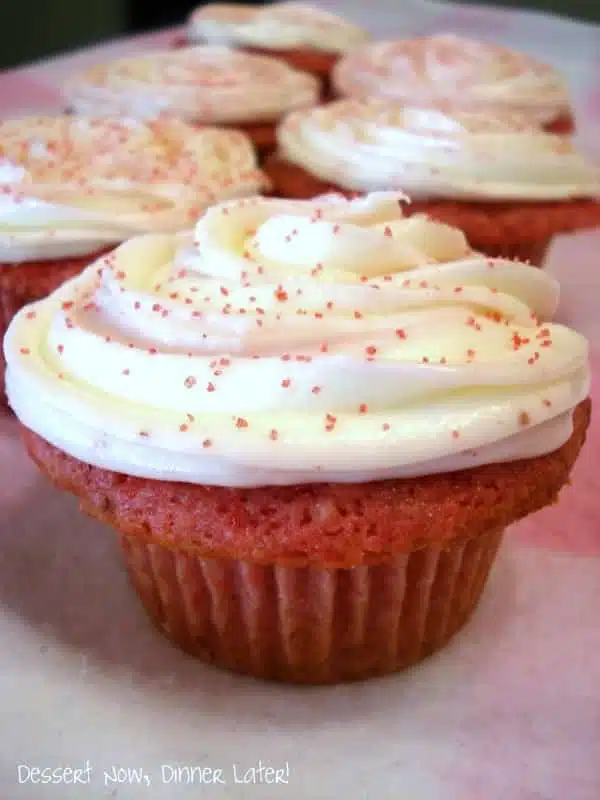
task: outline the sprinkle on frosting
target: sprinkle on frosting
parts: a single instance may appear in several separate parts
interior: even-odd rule
[[[126,115],[140,119],[162,117],[176,117],[201,124],[220,124],[274,121],[290,110],[313,105],[318,100],[320,89],[318,80],[311,75],[291,68],[282,61],[268,56],[247,53],[218,46],[198,46],[188,48],[133,56],[90,67],[69,79],[62,88],[69,105],[79,114],[101,113],[110,116]]]
[[[242,132],[211,128],[197,129],[183,122],[172,119],[141,121],[68,115],[61,117],[35,117],[0,121],[0,261],[19,263],[23,261],[85,255],[145,232],[176,232],[190,227],[200,213],[217,199],[223,200],[261,191],[268,186],[267,179],[257,166],[252,144]],[[96,267],[99,279],[104,269],[114,267],[114,257],[109,253]],[[121,268],[112,273],[124,290],[128,271]]]
[[[535,124],[545,124],[568,112],[570,106],[566,82],[552,67],[526,55],[496,44],[480,42],[450,34],[442,34],[428,37],[374,42],[355,49],[337,64],[334,70],[333,81],[339,95],[358,98],[382,96],[408,104],[416,102],[430,106],[448,103],[457,108],[489,112],[497,109],[524,114]]]

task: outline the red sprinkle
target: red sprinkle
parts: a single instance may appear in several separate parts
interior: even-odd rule
[[[364,414],[365,414],[368,412],[368,408],[367,404],[364,404],[364,403],[359,406],[359,413]]]
[[[181,425],[180,425],[179,429],[181,432],[185,432],[189,429],[187,424],[183,424]]]
[[[210,381],[207,385],[206,390],[208,392],[214,392],[216,388],[214,384],[211,382]]]
[[[527,412],[523,411],[519,413],[518,421],[521,426],[526,426],[530,424],[531,420],[530,416]]]
[[[243,418],[239,417],[238,417],[235,424],[238,429],[246,428],[249,426],[247,420]]]
[[[390,430],[390,426],[389,423],[383,423],[382,428],[382,430],[386,431]]]
[[[460,434],[458,430],[453,430],[452,433],[452,438],[457,439],[459,438]]]
[[[23,347],[21,348],[20,349],[20,353],[24,355],[29,355],[30,353],[30,349],[28,348]]]
[[[403,340],[407,338],[407,335],[404,329],[396,329],[395,333],[399,338]]]
[[[208,448],[212,446],[212,441],[209,439],[205,439],[202,444],[203,448]]]
[[[291,380],[288,378],[283,380],[282,379],[281,386],[284,388],[289,388],[291,384]]]
[[[57,350],[59,354],[62,354],[64,351],[64,345],[60,344],[57,346]]]
[[[377,353],[377,349],[375,346],[371,345],[372,346],[367,346],[365,349],[366,353],[371,356],[375,355]]]

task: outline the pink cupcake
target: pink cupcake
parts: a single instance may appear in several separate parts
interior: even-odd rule
[[[203,44],[222,45],[246,51],[275,56],[293,67],[316,75],[323,83],[324,91],[328,91],[329,74],[340,57],[365,41],[369,37],[360,27],[328,12],[298,3],[282,2],[259,7],[240,4],[212,3],[204,4],[193,11],[189,19],[187,29],[187,41]]]
[[[461,232],[420,217],[403,218],[401,194],[379,193],[351,201],[336,196],[303,203],[267,198],[239,200],[211,208],[201,219],[189,244],[168,235],[136,237],[13,320],[4,342],[9,397],[31,457],[56,486],[77,495],[85,512],[116,530],[134,587],[154,624],[175,644],[205,661],[262,678],[313,684],[362,679],[403,669],[441,648],[465,625],[477,607],[506,527],[556,500],[583,445],[590,418],[588,344],[576,331],[551,323],[560,290],[553,278],[538,269],[472,253]]]
[[[283,115],[294,109],[314,105],[320,98],[319,80],[309,74],[293,69],[275,58],[234,51],[224,47],[198,47],[141,55],[90,67],[69,80],[64,87],[64,95],[70,109],[81,114],[125,115],[141,118],[169,116],[183,119],[198,126],[211,125],[226,126],[243,130],[260,150],[269,150],[275,143],[275,125]]]
[[[446,104],[457,109],[493,112],[497,110],[515,112],[525,115],[533,122],[554,132],[567,133],[574,129],[573,114],[566,83],[554,68],[526,55],[495,44],[474,41],[451,34],[411,39],[383,41],[365,45],[349,54],[337,64],[333,76],[334,91],[340,96],[363,98],[379,96],[422,107]]]
[[[381,190],[402,189],[412,198],[407,213],[423,212],[440,221],[461,228],[474,248],[490,255],[519,259],[540,266],[554,236],[600,226],[600,171],[578,153],[569,137],[547,133],[522,116],[506,111],[483,112],[447,111],[407,107],[389,100],[364,101],[347,100],[290,114],[278,128],[279,149],[264,165],[277,195],[304,200],[331,190],[350,194]]]
[[[102,254],[131,236],[151,231],[175,232],[189,227],[201,212],[214,201],[253,194],[269,186],[264,174],[258,169],[252,144],[241,132],[211,128],[200,130],[177,120],[162,120],[149,123],[105,118],[64,116],[43,118],[25,118],[0,122],[0,337],[4,333],[14,314],[27,303],[40,299]],[[3,395],[3,363],[0,356],[0,399]]]

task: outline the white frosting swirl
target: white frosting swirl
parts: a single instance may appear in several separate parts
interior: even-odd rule
[[[150,118],[167,115],[204,123],[245,123],[277,120],[286,111],[315,104],[320,96],[320,84],[314,76],[293,69],[283,62],[269,56],[251,54],[215,46],[198,46],[190,48],[130,57],[91,67],[68,81],[64,88],[64,94],[73,109],[79,113],[127,114],[135,117]]]
[[[485,463],[536,456],[557,449],[572,433],[572,410],[589,392],[586,339],[562,326],[537,323],[555,312],[558,284],[541,270],[511,261],[493,260],[469,251],[462,233],[421,217],[403,218],[397,193],[384,193],[350,201],[334,196],[305,203],[257,198],[213,207],[196,226],[195,241],[182,249],[176,237],[154,235],[133,239],[45,299],[22,310],[12,322],[4,344],[9,402],[22,423],[56,446],[89,464],[137,476],[230,486],[362,481],[456,470]]]
[[[547,133],[518,115],[497,112],[493,114],[415,108],[384,100],[360,101],[347,100],[290,114],[278,128],[279,153],[284,159],[301,167],[321,179],[348,190],[365,191],[400,188],[415,198],[443,198],[485,200],[559,200],[600,195],[600,170],[577,152],[571,139]]]
[[[340,94],[357,98],[382,96],[423,107],[448,101],[458,108],[488,111],[498,109],[521,113],[537,124],[546,124],[570,112],[570,103],[566,83],[554,68],[526,55],[495,44],[478,42],[451,34],[405,40],[383,41],[366,45],[352,52],[337,64],[333,76],[334,85]]]
[[[7,263],[85,255],[145,232],[173,232],[191,227],[208,206],[220,200],[253,194],[267,186],[266,178],[257,167],[253,147],[245,135],[239,132],[209,128],[199,130],[176,120],[145,122],[124,119],[82,118],[65,116],[54,118],[27,118],[0,122],[0,262]]]
[[[279,50],[298,48],[307,48],[325,52],[344,53],[364,42],[368,37],[360,27],[328,12],[298,3],[284,2],[256,8],[239,4],[211,3],[197,8],[189,17],[188,36],[193,41],[237,47],[249,47]]]

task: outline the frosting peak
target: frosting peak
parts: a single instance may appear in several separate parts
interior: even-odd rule
[[[63,116],[0,121],[0,261],[7,262],[84,255],[150,230],[169,232],[189,228],[206,207],[217,200],[251,194],[267,186],[266,178],[257,167],[252,144],[242,133],[209,128],[199,130],[176,120],[144,122],[134,120]]]
[[[133,475],[217,485],[244,486],[329,481],[360,481],[434,473],[542,454],[560,446],[571,435],[571,411],[588,393],[587,345],[584,338],[564,327],[545,323],[559,300],[557,282],[538,269],[469,252],[461,233],[419,217],[403,219],[400,194],[381,193],[351,202],[334,195],[303,203],[253,197],[212,208],[197,224],[193,241],[169,236],[145,236],[129,241],[44,300],[21,311],[13,321],[5,340],[8,397],[20,421],[50,442],[87,463]]]
[[[495,44],[480,42],[450,34],[429,37],[375,42],[355,50],[335,66],[333,81],[340,94],[360,98],[381,96],[411,104],[426,106],[447,102],[459,108],[485,111],[503,109],[525,114],[532,123],[547,124],[570,110],[570,104],[566,84],[554,68],[526,55]]]
[[[329,52],[342,53],[365,41],[367,35],[360,27],[328,12],[298,3],[284,2],[272,4],[259,8],[235,4],[217,3],[204,5],[195,10],[190,17],[188,29],[191,40],[237,47],[254,47],[274,50],[306,47]]]
[[[201,123],[246,123],[275,120],[289,110],[311,105],[318,101],[320,90],[318,79],[308,74],[298,71],[271,57],[241,52],[218,46],[199,46],[136,56],[90,67],[66,83],[63,91],[74,110],[81,114],[98,113],[120,115],[125,114],[144,119],[162,116],[173,116]]]
[[[278,131],[279,148],[283,158],[302,167],[323,180],[352,191],[370,191],[399,187],[414,197],[495,200],[561,200],[579,197],[593,197],[600,194],[600,170],[578,153],[569,138],[546,133],[523,116],[509,111],[482,112],[449,110],[443,106],[433,109],[405,106],[393,101],[380,99],[368,101],[347,100],[292,113],[280,125]]]

